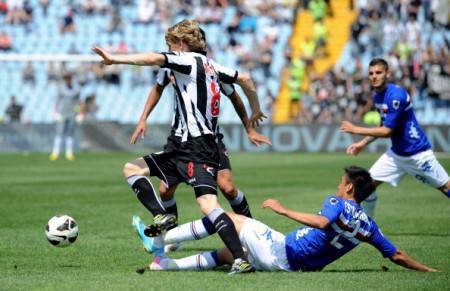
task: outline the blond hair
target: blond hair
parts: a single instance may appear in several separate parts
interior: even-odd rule
[[[165,36],[166,42],[169,43],[177,43],[181,42],[185,43],[190,51],[197,51],[206,50],[206,43],[204,37],[201,32],[198,22],[193,20],[188,20],[186,19],[182,21],[169,28]]]

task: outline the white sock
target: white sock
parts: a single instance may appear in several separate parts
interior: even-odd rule
[[[52,153],[54,155],[59,156],[60,151],[61,143],[62,140],[60,136],[56,136],[54,140],[53,148]]]
[[[156,237],[154,241],[155,245],[161,245],[159,246],[170,244],[186,241],[198,240],[215,233],[215,229],[213,225],[206,216],[204,218],[191,222],[181,225],[168,231],[160,237],[160,241]]]
[[[374,212],[376,207],[377,199],[377,192],[375,191],[362,202],[362,205],[366,214],[370,216],[372,219],[374,216]]]
[[[66,155],[73,155],[73,138],[71,137],[67,137],[65,141],[65,145]]]
[[[218,261],[217,254],[214,250],[214,252],[206,252],[183,258],[179,259],[173,259],[166,257],[157,257],[151,265],[151,270],[199,270],[210,269],[218,266]]]

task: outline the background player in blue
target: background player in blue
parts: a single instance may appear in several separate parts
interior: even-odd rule
[[[261,206],[305,225],[293,231],[285,236],[256,220],[232,213],[230,215],[238,231],[241,242],[248,253],[248,259],[257,270],[274,271],[318,271],[355,248],[360,242],[366,242],[374,246],[381,254],[400,266],[420,271],[429,272],[438,271],[413,260],[406,252],[400,250],[384,237],[374,220],[366,215],[359,203],[365,199],[373,191],[373,181],[368,171],[359,167],[351,166],[346,168],[338,188],[337,194],[328,196],[324,201],[321,211],[317,214],[304,213],[287,209],[276,200],[272,199],[266,200]],[[137,271],[142,274],[146,269],[155,270],[191,270],[208,269],[232,262],[232,256],[227,249],[203,253],[180,259],[172,259],[161,255],[161,250],[164,244],[203,238],[214,232],[207,219],[202,219],[180,226],[169,231],[160,237],[153,238],[153,248],[157,255],[150,265]]]
[[[448,197],[450,197],[450,183],[448,174],[436,159],[426,135],[415,118],[411,99],[405,88],[387,82],[390,74],[388,63],[383,59],[378,58],[372,60],[369,65],[369,78],[372,86],[375,91],[372,101],[380,115],[382,122],[379,127],[370,128],[356,126],[348,121],[342,122],[341,131],[355,134],[367,136],[360,141],[351,145],[347,149],[347,154],[358,155],[366,146],[379,137],[391,137],[392,147],[378,159],[369,171],[373,178],[375,187],[386,181],[396,187],[404,175],[409,174],[425,184],[438,189]],[[377,199],[377,193],[373,192],[363,204],[366,212],[371,216],[373,216]]]

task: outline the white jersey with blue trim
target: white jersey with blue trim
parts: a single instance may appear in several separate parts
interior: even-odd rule
[[[377,110],[380,114],[383,126],[387,127],[392,129],[391,142],[392,140],[392,151],[398,155],[403,156],[410,156],[426,150],[431,149],[431,145],[415,117],[413,110],[413,106],[411,98],[404,88],[391,83],[390,82],[382,92],[374,94],[373,98],[373,102]]]
[[[325,216],[330,222],[329,226],[325,229],[319,229],[308,227],[302,227],[286,235],[286,254],[292,270],[313,271],[321,270],[327,265],[336,260],[350,251],[362,242],[367,242],[375,247],[382,253],[384,257],[390,257],[394,255],[397,249],[392,243],[383,236],[374,220],[367,216],[362,207],[354,201],[345,199],[330,194],[325,200],[322,209],[319,214]]]

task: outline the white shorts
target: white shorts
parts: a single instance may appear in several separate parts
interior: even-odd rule
[[[394,153],[392,150],[388,150],[374,164],[369,171],[373,179],[377,181],[387,182],[396,187],[405,174],[409,174],[425,184],[438,188],[446,184],[449,180],[449,176],[445,170],[437,160],[432,150],[424,151],[408,157],[400,156]]]
[[[266,225],[254,219],[246,219],[241,229],[239,237],[244,248],[248,253],[248,260],[257,270],[274,271],[291,271],[287,258],[285,248],[285,236],[282,234],[272,229]]]

